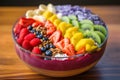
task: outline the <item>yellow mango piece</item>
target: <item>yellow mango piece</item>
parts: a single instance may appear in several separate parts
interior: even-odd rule
[[[65,26],[61,26],[60,29],[62,32],[63,37],[64,35],[65,34],[67,29],[72,27],[73,26],[67,23],[66,24]]]
[[[65,26],[67,24],[64,22],[62,22],[58,25],[57,30],[60,30],[60,27]]]
[[[86,48],[85,46],[87,52],[91,52],[95,51],[98,47],[94,45],[92,45],[86,44]]]
[[[57,28],[58,26],[61,22],[61,20],[59,19],[55,19],[53,23]]]
[[[67,29],[64,36],[65,38],[69,38],[70,39],[77,31],[78,33],[78,28],[76,27],[71,27]]]
[[[91,45],[87,44],[86,45],[85,50],[88,52],[92,51],[91,50]]]
[[[49,21],[54,22],[55,19],[58,19],[56,15],[54,14],[47,20],[51,20]]]
[[[47,19],[50,18],[53,14],[53,13],[49,11],[45,11],[45,13],[44,11],[42,15]]]
[[[82,39],[76,44],[75,49],[77,51],[83,47],[85,47],[87,45],[85,44],[94,45],[94,40],[85,38],[83,39]]]
[[[73,45],[76,46],[76,42],[77,44],[79,40],[83,38],[83,34],[80,32],[78,32],[74,34],[70,40]]]

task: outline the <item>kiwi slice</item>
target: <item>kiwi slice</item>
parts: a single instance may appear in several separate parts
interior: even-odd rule
[[[101,25],[94,25],[95,32],[96,31],[100,31],[101,32],[106,36],[107,35],[107,31],[105,27]]]
[[[70,19],[66,16],[64,16],[60,19],[65,22],[70,23]]]
[[[102,42],[105,40],[105,35],[103,33],[99,31],[95,31],[95,33],[97,33],[101,39],[101,43]]]
[[[80,21],[80,24],[89,24],[93,25],[93,22],[90,20],[85,19],[85,20]]]
[[[72,15],[68,15],[69,19],[73,20],[77,20],[77,17],[76,16],[71,14]]]
[[[80,25],[78,21],[76,20],[72,20],[71,23],[73,26],[80,27]]]
[[[84,37],[88,38],[92,38],[99,46],[101,43],[101,39],[98,34],[94,31],[87,31],[84,33]]]
[[[94,29],[93,25],[89,24],[82,24],[81,27],[82,30],[85,31],[89,30],[90,31],[94,31]]]

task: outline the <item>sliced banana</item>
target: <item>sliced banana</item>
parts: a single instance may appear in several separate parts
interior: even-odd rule
[[[45,22],[46,21],[45,17],[44,17],[41,15],[42,16],[38,15],[40,16],[35,15],[34,17],[33,15],[33,19],[37,20],[41,22]]]
[[[34,15],[40,15],[44,12],[39,9],[36,9],[33,11]]]
[[[28,10],[25,15],[27,18],[30,18],[34,16],[33,10]]]
[[[47,7],[48,10],[53,13],[56,13],[55,7],[51,4],[48,4]]]
[[[41,11],[45,11],[47,8],[47,6],[43,4],[40,4],[39,7],[40,12]]]

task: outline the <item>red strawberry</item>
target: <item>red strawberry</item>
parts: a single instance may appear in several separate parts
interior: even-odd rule
[[[54,26],[52,22],[48,20],[45,22],[45,27],[48,28]]]
[[[17,23],[14,28],[14,33],[19,34],[22,28],[22,26],[21,25]]]
[[[61,31],[58,30],[56,31],[48,38],[55,44],[60,41],[60,40],[62,36],[62,35]]]
[[[35,27],[41,26],[42,28],[44,25],[44,23],[37,21],[33,23],[32,26]]]
[[[54,31],[55,33],[56,28],[57,27],[54,26],[47,28],[47,35],[51,35]]]
[[[29,41],[33,39],[34,37],[35,39],[35,35],[32,33],[27,34],[24,38],[24,40],[29,40]]]
[[[55,33],[56,28],[53,24],[52,22],[48,21],[46,21],[45,26],[47,29],[47,35],[51,35],[54,31]]]
[[[23,38],[24,40],[24,38],[29,32],[27,28],[23,28],[20,32],[19,38]]]
[[[29,41],[28,40],[24,40],[22,44],[22,47],[28,50],[32,50],[32,46],[31,46]]]
[[[40,51],[39,47],[34,47],[32,50],[33,53],[37,54],[41,54],[41,49]]]
[[[28,27],[30,24],[31,26],[34,21],[35,23],[35,20],[31,18],[27,18],[23,17],[24,18],[20,18],[19,23],[20,24],[24,27]]]
[[[41,42],[39,38],[35,38],[31,40],[30,43],[32,46],[36,46],[40,44]]]
[[[84,54],[85,52],[85,47],[82,48],[75,53],[77,54]]]
[[[66,54],[67,52],[67,55],[71,56],[75,55],[75,53],[74,46],[71,44],[67,45],[66,48],[65,46],[63,50]]]

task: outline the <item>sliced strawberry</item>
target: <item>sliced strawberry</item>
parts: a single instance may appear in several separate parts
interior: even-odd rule
[[[24,40],[22,44],[22,47],[28,50],[32,50],[32,46],[31,46],[29,41],[28,40]]]
[[[56,31],[48,38],[55,44],[59,41],[60,41],[60,39],[62,35],[61,31],[58,30]]]
[[[82,48],[75,53],[77,54],[84,54],[85,52],[85,47]]]
[[[20,18],[19,23],[21,25],[24,27],[28,27],[30,24],[31,26],[34,21],[35,23],[35,20],[31,18],[27,18],[23,17],[24,18]]]
[[[40,51],[39,47],[34,47],[32,50],[33,53],[37,54],[41,54],[41,49]]]
[[[65,48],[64,46],[63,52],[67,53],[67,55],[71,56],[75,55],[75,53],[74,46],[72,44],[68,44]]]
[[[41,42],[39,38],[35,38],[31,40],[30,43],[33,47],[39,45]]]
[[[27,34],[24,38],[24,40],[29,40],[29,41],[33,39],[34,37],[35,39],[35,35],[32,33]]]
[[[56,47],[62,49],[60,50],[64,50],[64,49],[68,44],[69,46],[69,39],[65,38],[61,40],[55,44],[54,44]]]
[[[47,35],[51,35],[54,31],[55,33],[56,28],[53,24],[52,22],[48,21],[46,21],[45,26],[47,29]]]
[[[52,27],[47,28],[47,35],[51,35],[54,31],[55,33],[56,28],[57,27],[52,26]]]
[[[17,22],[14,28],[14,33],[19,34],[22,28],[23,27],[19,24]]]
[[[24,40],[24,38],[29,32],[27,28],[22,28],[20,32],[19,38],[23,38]]]
[[[32,26],[35,27],[41,26],[42,28],[44,25],[44,23],[37,21],[33,23]]]
[[[52,22],[48,20],[45,22],[45,27],[48,28],[54,26]]]

